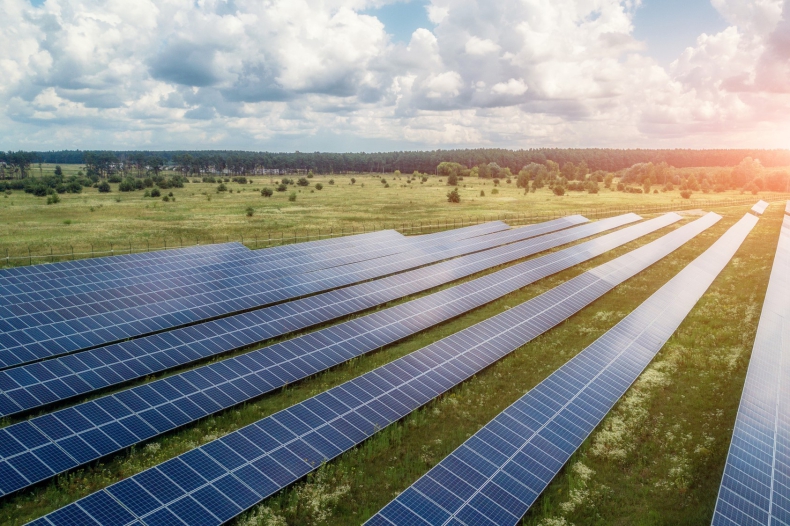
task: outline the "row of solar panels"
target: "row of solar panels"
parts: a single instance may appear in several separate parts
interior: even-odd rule
[[[677,215],[667,215],[573,247],[510,267],[461,285],[375,313],[268,347],[124,391],[10,426],[0,432],[0,491],[7,493],[164,432],[258,396],[413,334],[501,297],[543,277],[579,263],[679,220]],[[553,234],[550,239],[483,259],[476,255],[477,261],[454,260],[445,265],[444,272],[436,273],[431,280],[434,285],[527,256],[540,250],[578,239],[633,221],[632,215],[605,221],[571,230],[582,230],[572,236]],[[419,290],[404,284],[396,289],[398,295],[412,294]],[[430,267],[414,272],[423,274],[421,281],[430,276],[422,271],[434,269]]]
[[[445,247],[430,240],[419,241],[414,249],[384,257],[368,260],[365,249],[353,252],[361,261],[294,276],[257,281],[253,277],[243,283],[207,292],[173,298],[165,293],[150,295],[154,301],[141,300],[137,306],[131,298],[121,298],[114,305],[126,307],[112,310],[106,305],[86,305],[38,314],[30,314],[0,321],[9,325],[7,332],[0,334],[0,367],[10,367],[134,337],[175,328],[184,325],[264,306],[379,277],[465,254],[479,251],[533,236],[538,230],[553,231],[587,221],[579,216],[573,216],[536,226],[525,227],[449,243]]]
[[[292,250],[271,253],[267,250],[252,251],[244,249],[218,250],[205,257],[192,256],[183,259],[175,270],[173,264],[159,265],[147,261],[145,266],[134,266],[135,276],[120,275],[116,272],[93,272],[88,275],[44,279],[38,276],[31,282],[0,285],[1,306],[20,305],[12,312],[44,312],[47,306],[58,308],[65,304],[69,306],[87,304],[103,300],[136,295],[145,289],[157,291],[257,272],[279,270],[292,273],[309,269],[308,264],[324,263],[328,267],[342,262],[342,258],[357,253],[369,259],[379,256],[397,253],[430,242],[443,242],[473,237],[507,229],[505,223],[495,222],[446,232],[436,235],[407,238],[390,231],[383,232],[378,236],[350,241],[341,245],[336,244],[305,247],[294,245]],[[40,302],[26,308],[24,303]],[[42,301],[54,298],[63,298],[58,301]]]
[[[360,319],[164,380],[106,397],[6,428],[0,436],[0,485],[6,494],[117,450],[261,394],[397,340],[486,303],[542,277],[585,260],[680,219],[672,214],[499,272],[492,275]],[[139,357],[126,353],[127,359],[119,359],[117,347],[104,348],[104,354],[94,353],[91,360],[80,360],[85,369],[56,368],[39,370],[54,360],[2,372],[0,390],[31,394],[51,381],[68,385],[67,378],[83,380],[82,391],[74,390],[54,400],[39,399],[32,408],[142,376],[142,369],[129,378],[118,377],[108,383],[92,384],[83,381],[99,371],[109,371],[111,364],[124,362],[147,363],[138,358],[156,356],[154,372],[267,339],[272,336],[318,323],[441,284],[558,245],[634,221],[639,217],[631,216],[585,226],[453,260],[447,262],[258,311],[300,305],[294,309],[273,313],[269,317],[241,320],[252,313],[233,317],[235,323],[213,326],[211,333],[200,335],[202,340],[160,340],[147,347],[138,347]],[[663,249],[652,248],[653,255],[681,243],[718,220],[713,214],[662,238]],[[217,329],[223,334],[223,344],[202,356],[186,357],[184,351],[218,336]],[[148,513],[145,523],[167,516],[167,502],[153,515]],[[61,517],[69,517],[86,507],[78,504],[63,509]],[[270,330],[251,335],[249,331],[270,323]],[[201,523],[223,516],[214,512],[201,517]],[[331,302],[309,301],[335,294]],[[101,506],[115,507],[100,495]],[[648,255],[633,273],[648,265]],[[9,414],[31,408],[16,406]],[[323,452],[310,441],[312,453]],[[49,520],[56,524],[60,519],[51,514]],[[216,497],[207,484],[204,492]],[[355,288],[359,294],[342,295]],[[103,517],[97,507],[94,519]],[[198,505],[190,511],[206,511]],[[181,361],[162,358],[179,356]]]
[[[43,524],[57,524],[65,521],[92,524],[218,524],[229,519],[395,421],[577,312],[613,287],[654,263],[720,219],[711,213],[643,247],[581,275],[525,303],[308,400],[82,499],[39,520]],[[555,272],[680,219],[670,215],[501,271],[497,278],[476,280],[398,307],[349,322],[345,329],[324,340],[309,335],[226,361],[227,369],[214,369],[216,384],[200,387],[194,393],[210,391],[220,385],[235,386],[243,392],[241,379],[251,384],[266,379],[268,383],[291,381],[345,360],[389,342],[473,307],[469,298],[479,296],[478,302],[489,301],[551,272]],[[662,302],[681,295],[689,309],[726,262],[756,221],[750,214],[696,261],[656,295]],[[457,455],[466,470],[459,480],[470,486],[484,483],[487,465],[475,463],[501,460],[501,451],[476,443]],[[657,309],[649,306],[618,325],[618,344],[629,338],[641,345],[658,345],[656,336],[640,338],[639,325],[660,326],[667,335],[674,331],[670,324],[654,323]],[[491,498],[493,487],[483,495],[502,509],[513,505],[515,486]],[[430,515],[427,524],[441,524],[443,517],[450,521],[449,502],[437,504],[428,497],[429,505],[438,507],[441,515]],[[395,524],[419,524],[422,519],[393,516]],[[607,397],[609,381],[625,390],[628,384],[606,376],[603,386]],[[170,396],[187,387],[179,383],[171,385]],[[142,412],[168,405],[160,403],[138,411]],[[423,513],[427,508],[415,502],[415,509]],[[480,452],[495,456],[490,460],[480,457]],[[681,313],[671,321],[679,323],[685,315]],[[509,516],[519,519],[517,506]],[[456,521],[459,525],[485,523]],[[193,395],[182,393],[178,401]],[[276,371],[280,374],[265,376],[268,371]],[[453,485],[443,487],[452,493]]]

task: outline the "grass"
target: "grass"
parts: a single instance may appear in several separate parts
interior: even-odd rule
[[[629,194],[604,189],[598,194],[572,192],[558,198],[545,188],[527,195],[513,183],[501,182],[495,196],[493,181],[468,178],[460,182],[461,204],[448,203],[446,195],[450,188],[442,178],[431,175],[426,183],[385,173],[390,188],[380,182],[381,174],[353,175],[356,184],[350,184],[351,175],[322,175],[311,178],[309,187],[289,186],[286,192],[274,191],[272,197],[262,197],[261,190],[266,187],[275,189],[280,179],[260,176],[252,177],[253,184],[226,183],[229,192],[217,192],[217,184],[189,183],[180,189],[171,189],[176,201],[163,202],[162,198],[145,198],[144,191],[118,192],[118,184],[112,184],[112,193],[99,193],[95,188],[85,188],[81,194],[62,194],[60,203],[47,205],[45,198],[16,191],[0,199],[0,221],[5,227],[0,239],[0,265],[7,255],[11,264],[49,261],[49,254],[106,254],[203,243],[243,240],[252,248],[308,236],[386,228],[452,224],[453,220],[478,221],[509,214],[559,214],[592,208],[613,207],[626,208],[645,205],[689,205],[677,191],[647,195]],[[723,200],[744,197],[737,191],[716,194],[696,193],[691,199]],[[64,165],[65,176],[76,173],[80,166]],[[53,173],[53,165],[43,165],[41,173]],[[33,175],[38,175],[38,166],[33,166]],[[480,190],[485,190],[486,197],[480,197]],[[323,190],[314,189],[319,182]]]
[[[575,524],[697,524],[709,522],[713,507],[776,242],[783,208],[776,204],[770,207],[735,257],[649,368],[648,382],[640,380],[593,435],[535,505],[524,522],[546,526],[561,520]],[[240,524],[343,525],[363,522],[508,405],[605,332],[711,244],[749,208],[712,208],[724,216],[724,220],[563,323],[453,390],[320,469],[316,474],[271,498],[239,519]],[[666,234],[670,227],[537,283],[465,315],[296,384],[37,487],[0,503],[0,524],[22,524],[110,484],[341,383],[522,302],[578,274]],[[397,192],[428,194],[430,186],[409,190],[388,176],[391,187],[386,189],[374,178],[356,176],[356,186],[337,189],[344,177],[334,176],[337,196],[316,201],[305,214],[347,216],[353,210],[320,211],[342,195],[386,202],[397,218],[402,211]],[[496,200],[509,196],[513,203],[563,207],[570,199],[531,194],[525,197],[510,188],[501,188]],[[624,455],[592,454],[617,449],[611,430],[635,429]],[[463,213],[519,210],[515,207],[497,209],[492,196],[470,203]],[[240,202],[238,207],[212,210],[218,221],[248,221]],[[81,225],[76,217],[41,221],[42,232]],[[640,203],[645,199],[672,199],[666,195],[634,196],[611,192],[611,199]],[[432,179],[435,208],[453,209],[440,198],[448,189]],[[210,185],[197,184],[174,190],[177,202],[158,205],[179,205],[192,199],[179,194]],[[100,232],[107,218],[90,216],[86,231]],[[364,213],[381,220],[391,216],[369,207]],[[253,220],[267,212],[257,196]],[[218,199],[247,199],[251,196],[235,192]],[[577,202],[608,197],[605,192],[596,196],[580,195]],[[151,200],[135,197],[138,210]],[[192,223],[191,214],[208,213],[194,207],[185,222]],[[288,196],[275,192],[285,208]],[[582,495],[584,506],[569,506]],[[423,195],[426,216],[433,212]],[[299,222],[299,214],[289,211],[288,216]],[[66,196],[78,200],[88,196]]]

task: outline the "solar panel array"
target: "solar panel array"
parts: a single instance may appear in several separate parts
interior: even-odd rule
[[[110,312],[104,307],[100,310],[97,306],[68,308],[39,315],[33,314],[2,320],[14,326],[15,330],[0,334],[0,368],[14,366],[176,327],[340,287],[431,263],[459,255],[490,248],[536,235],[540,232],[558,230],[587,220],[578,215],[562,219],[452,243],[447,247],[440,244],[408,251],[394,255],[290,277],[240,284],[183,297],[128,307]],[[133,300],[127,298],[117,301],[122,306]]]
[[[92,272],[86,275],[59,278],[55,276],[37,277],[23,284],[18,277],[8,280],[0,279],[0,306],[19,305],[13,312],[34,312],[33,308],[22,304],[35,301],[35,312],[46,312],[46,307],[55,308],[88,304],[110,298],[116,299],[147,293],[149,294],[187,285],[254,273],[261,279],[288,275],[341,265],[351,261],[370,259],[401,252],[431,242],[444,242],[470,238],[508,229],[504,223],[492,222],[456,230],[408,239],[393,231],[385,231],[379,235],[340,244],[326,244],[303,247],[299,244],[286,251],[271,252],[267,249],[253,251],[237,249],[202,258],[193,256],[183,259],[177,267],[171,264],[157,265],[150,262],[145,265],[137,265],[122,272]],[[0,330],[10,330],[1,323]],[[57,302],[45,301],[61,297]]]
[[[522,241],[378,280],[259,310],[121,343],[15,368],[0,371],[0,416],[6,416],[166,370],[178,366],[260,342],[272,337],[320,323],[446,283],[501,264],[509,262],[635,221],[639,216],[629,214]],[[678,215],[668,215],[652,221],[640,230],[679,219]]]
[[[68,521],[83,524],[221,524],[301,477],[491,364],[531,339],[565,319],[625,279],[670,252],[711,221],[705,218],[572,280],[573,290],[565,284],[527,302],[291,407],[106,488],[37,520],[34,524],[53,526]]]
[[[770,204],[762,200],[759,200],[751,209],[751,211],[759,215],[762,215],[765,211],[769,205]]]
[[[667,341],[737,250],[758,219],[748,213],[713,245],[614,327],[496,417],[385,507],[366,524],[372,526],[389,525],[516,525],[534,502],[571,456],[641,373]],[[602,269],[591,273],[606,280],[619,279],[619,268],[604,276]]]
[[[173,376],[8,427],[0,431],[0,474],[18,472],[22,478],[0,478],[0,494],[6,494],[58,473],[128,446],[289,384],[413,334],[505,295],[546,276],[569,267],[675,222],[680,218],[675,213],[667,215],[541,258],[537,258],[455,287],[351,321],[240,356]],[[52,464],[47,456],[53,444],[74,460],[62,464]],[[43,462],[50,471],[44,470],[30,456]],[[506,261],[496,258],[491,264],[496,265]],[[71,422],[79,414],[77,423]]]
[[[790,524],[790,389],[790,274],[790,217],[785,216],[783,222],[775,258],[755,340],[712,522],[714,526]]]

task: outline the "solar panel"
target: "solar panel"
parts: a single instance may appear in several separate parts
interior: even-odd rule
[[[790,253],[790,217],[785,216],[783,222],[772,270],[755,340],[712,522],[714,526],[788,524],[790,516],[790,460],[790,413],[788,391],[790,376]]]
[[[110,450],[101,451],[93,444],[100,436],[103,444],[115,442],[122,448],[139,441],[134,435],[139,417],[146,422],[154,414],[154,429],[161,432],[203,417],[208,413],[222,410],[408,336],[477,307],[547,276],[661,228],[680,219],[675,213],[658,218],[559,252],[535,259],[432,295],[250,353],[83,404],[17,425],[32,425],[35,430],[51,437],[46,429],[52,419],[70,428],[79,428],[78,432],[59,436],[48,443],[22,441],[25,450],[18,450],[16,426],[0,430],[0,451],[15,451],[11,458],[2,457],[1,463],[30,454],[39,457],[50,445],[72,447],[76,437],[94,447],[96,459]],[[469,273],[492,267],[534,252],[527,246],[521,251],[502,253],[486,260],[469,261],[473,269],[443,264],[445,271],[423,276],[434,286],[441,283],[442,273],[447,282]],[[94,425],[71,425],[75,409],[79,415],[104,414],[108,405],[126,408],[117,421],[101,419]],[[139,400],[151,401],[151,389],[163,397],[153,399],[153,405],[139,405]],[[36,474],[27,471],[22,473],[28,485]],[[167,415],[172,425],[161,427],[161,415]],[[588,225],[578,228],[591,231]],[[132,431],[119,434],[118,429]],[[3,491],[11,491],[9,485]]]
[[[501,413],[369,520],[368,525],[468,524],[516,525],[553,478],[655,356],[734,254],[758,220],[748,213],[713,245],[614,327]],[[620,271],[616,270],[606,279],[613,279]]]
[[[398,272],[464,254],[482,250],[534,236],[544,232],[558,230],[587,220],[578,215],[453,243],[448,247],[438,244],[389,256],[295,276],[258,282],[236,283],[220,290],[210,290],[189,296],[169,299],[167,294],[161,294],[161,302],[136,305],[128,298],[122,298],[117,302],[126,308],[109,312],[105,304],[117,305],[111,301],[86,307],[66,308],[41,315],[29,314],[0,321],[11,326],[14,330],[0,334],[0,367],[10,367],[163,330],[305,296]]]
[[[117,273],[95,273],[76,279],[72,276],[62,279],[36,279],[30,283],[0,286],[0,306],[18,305],[12,310],[17,314],[21,312],[42,314],[54,310],[92,304],[108,300],[119,302],[121,298],[131,298],[180,289],[188,294],[190,285],[219,286],[220,281],[243,277],[257,281],[308,272],[399,253],[435,242],[465,239],[502,230],[501,223],[481,225],[459,231],[442,232],[442,238],[416,239],[399,236],[396,240],[388,236],[348,245],[320,246],[274,254],[247,250],[244,254],[228,253],[221,259],[198,264],[188,257],[179,265],[138,265],[142,270],[132,277],[128,271],[121,276]]]
[[[573,279],[575,289],[562,285],[540,296],[307,400],[106,488],[56,511],[39,520],[38,524],[52,525],[78,515],[88,524],[107,524],[111,521],[99,514],[96,502],[125,511],[126,515],[114,524],[130,524],[138,520],[147,524],[199,517],[203,524],[221,524],[364,440],[368,437],[493,363],[519,346],[565,319],[604,293],[683,243],[687,236],[705,227],[702,219],[647,245]],[[154,490],[166,483],[168,491]]]
[[[762,215],[765,211],[769,205],[770,204],[762,200],[759,201],[759,202],[754,205],[751,209],[751,211],[759,215]]]

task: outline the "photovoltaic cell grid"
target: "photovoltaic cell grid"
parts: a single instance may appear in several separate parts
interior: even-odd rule
[[[385,507],[366,524],[370,526],[389,525],[516,525],[534,502],[571,456],[641,373],[667,341],[737,250],[758,219],[748,213],[713,245],[614,327],[500,414]]]
[[[396,239],[384,237],[330,250],[323,246],[275,254],[268,254],[248,250],[243,254],[230,254],[221,262],[171,270],[159,268],[134,278],[106,279],[90,277],[96,282],[49,289],[50,280],[39,280],[21,287],[5,287],[6,292],[22,291],[3,295],[0,317],[5,319],[34,314],[42,315],[55,310],[87,306],[93,309],[98,305],[118,310],[129,304],[121,303],[124,298],[133,299],[138,304],[147,300],[155,303],[164,297],[173,298],[198,293],[202,290],[220,290],[228,286],[299,274],[400,253],[437,243],[457,241],[475,235],[467,231],[437,239],[414,240],[403,237]],[[9,325],[0,323],[0,330],[6,332],[14,329]],[[497,226],[481,225],[478,229],[485,231]],[[72,283],[74,279],[60,280],[59,284]]]
[[[139,266],[121,273],[97,273],[60,279],[36,279],[25,284],[3,286],[0,279],[0,306],[17,305],[29,302],[39,302],[54,298],[63,298],[54,303],[56,307],[81,305],[107,299],[117,299],[145,293],[154,293],[173,288],[267,270],[275,277],[288,275],[345,264],[350,256],[354,256],[354,260],[364,260],[405,251],[409,247],[432,240],[439,241],[465,239],[508,229],[504,223],[494,222],[441,233],[425,238],[406,238],[393,231],[381,232],[378,237],[368,236],[362,239],[342,244],[302,246],[291,244],[292,250],[270,253],[267,249],[223,254],[210,260],[194,260],[188,257],[177,266],[172,264]],[[44,312],[47,305],[52,306],[53,302],[35,304],[27,308],[22,304],[14,312]],[[267,275],[259,275],[262,280]]]
[[[155,373],[232,350],[381,304],[443,284],[463,277],[638,220],[639,216],[629,214],[461,257],[442,263],[292,302],[184,328],[28,365],[0,371],[0,416],[6,416]],[[681,218],[675,215],[649,222],[647,228],[660,222],[675,221]],[[619,236],[624,239],[631,234],[627,232]]]
[[[743,525],[790,525],[790,293],[790,217],[784,216],[777,250],[755,340],[712,523],[716,526]]]
[[[557,220],[488,235],[453,243],[449,249],[440,245],[405,252],[395,255],[290,277],[245,284],[200,294],[131,307],[111,312],[97,312],[97,306],[92,307],[94,314],[86,306],[3,320],[20,328],[0,335],[0,363],[0,367],[10,367],[147,334],[317,293],[394,273],[472,252],[479,251],[534,236],[539,232],[558,230],[587,220],[578,215]],[[120,303],[132,301],[123,298]]]
[[[553,254],[538,258],[429,296],[279,344],[79,405],[69,409],[10,426],[0,432],[0,451],[3,455],[0,465],[0,492],[6,494],[19,489],[14,483],[28,485],[57,474],[56,468],[68,469],[99,457],[271,391],[413,334],[493,300],[546,276],[572,266],[679,220],[679,215],[667,215]],[[72,461],[58,466],[49,465],[46,456],[54,444]],[[53,422],[56,430],[80,429],[52,439]],[[70,422],[76,412],[80,416],[76,426]],[[37,460],[48,466],[42,470]],[[91,423],[87,428],[83,416]],[[146,434],[137,436],[140,430],[145,430]],[[140,426],[140,419],[149,427]],[[107,420],[107,414],[117,417]],[[14,472],[23,476],[14,478]]]
[[[0,283],[11,282],[30,282],[38,276],[45,277],[60,275],[76,275],[90,272],[97,269],[115,270],[125,268],[130,268],[143,262],[177,260],[189,255],[201,257],[209,256],[213,253],[226,251],[245,252],[250,251],[243,244],[235,242],[230,243],[214,244],[151,252],[81,259],[69,261],[8,268],[0,270]]]
[[[276,265],[279,261],[285,267],[302,257],[314,256],[318,258],[324,255],[336,257],[345,251],[349,254],[364,247],[387,243],[401,246],[410,244],[404,237],[383,236],[377,239],[372,238],[349,245],[338,247],[317,246],[308,248],[299,248],[295,245],[293,251],[270,254],[264,250],[256,251],[236,248],[203,256],[185,255],[176,260],[172,258],[165,261],[150,261],[145,264],[137,263],[129,268],[114,269],[109,271],[92,271],[86,274],[71,274],[60,277],[52,275],[39,275],[0,279],[1,306],[17,305],[32,302],[44,301],[54,298],[68,297],[55,305],[76,305],[97,300],[96,292],[109,290],[132,286],[145,286],[152,290],[157,290],[156,286],[164,280],[187,279],[195,280],[202,276],[203,280],[217,279],[211,273],[216,271],[218,278],[224,270],[259,264]],[[48,303],[36,303],[31,312],[43,312]],[[23,306],[10,312],[22,313],[27,311]],[[81,300],[79,294],[95,293]],[[120,293],[114,292],[109,298],[122,297]],[[8,311],[3,311],[2,317],[9,317]]]
[[[761,200],[753,206],[751,210],[753,212],[759,215],[762,215],[765,211],[769,205],[770,204],[762,200]]]
[[[37,520],[32,524],[53,526],[67,520],[89,525],[164,524],[210,525],[225,522],[345,451],[493,363],[536,336],[564,320],[629,276],[634,274],[682,243],[682,236],[674,233],[572,280],[573,290],[565,284],[516,307],[305,401],[106,488]],[[689,233],[696,228],[681,227],[677,232]]]

